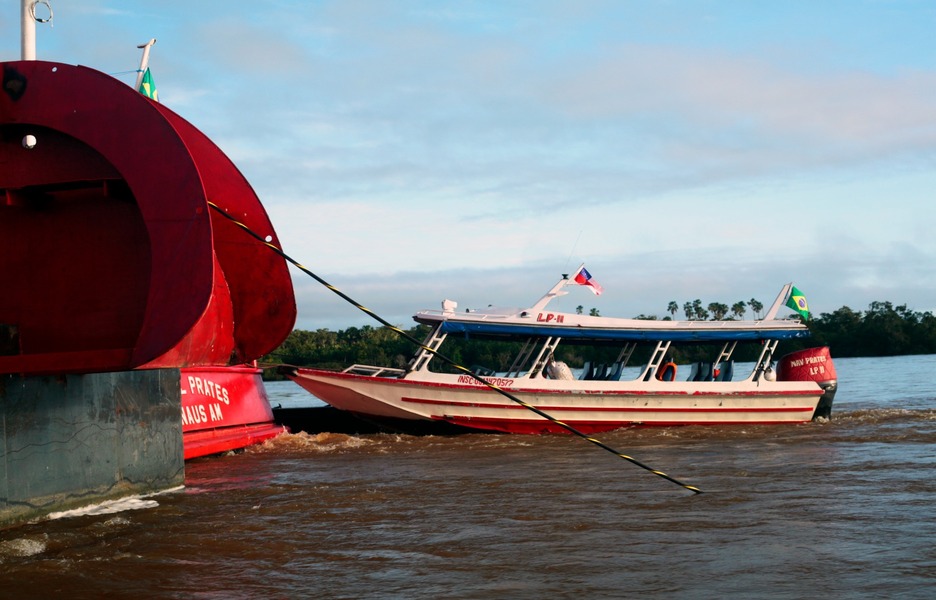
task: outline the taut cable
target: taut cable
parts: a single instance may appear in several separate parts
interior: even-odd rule
[[[697,494],[702,493],[699,488],[684,483],[670,476],[610,447],[599,440],[580,431],[572,426],[521,400],[505,390],[477,375],[467,368],[424,344],[400,328],[393,325],[369,309],[365,307],[320,277],[303,265],[289,256],[270,241],[256,233],[215,204],[209,201],[209,206],[269,248],[288,262],[295,266],[346,301],[407,340],[461,372],[471,377],[492,390],[555,424],[605,450],[629,462],[658,476]]]

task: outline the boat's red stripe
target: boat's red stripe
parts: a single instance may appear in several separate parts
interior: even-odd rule
[[[761,408],[749,407],[722,407],[704,408],[692,407],[672,408],[650,407],[605,407],[542,405],[538,405],[537,408],[546,412],[565,411],[594,412],[625,412],[638,413],[659,412],[732,413],[783,412],[813,412],[815,408],[810,406],[804,407],[765,407]],[[502,410],[530,410],[518,404],[501,404],[453,401],[403,397],[401,401],[417,404],[441,405]]]
[[[692,391],[694,392],[659,390],[587,390],[586,394],[599,397],[618,396],[684,396],[688,397],[723,396],[741,397],[754,396],[801,396],[815,391],[806,389],[797,390],[772,391],[767,394],[759,391],[732,391],[727,393],[723,391]],[[400,380],[395,380],[395,385],[422,388],[464,390],[480,390],[495,393],[478,382],[471,384],[455,384],[421,381]],[[330,379],[334,378],[364,380],[373,380],[372,376],[330,371],[319,371],[299,368],[297,372],[298,377]],[[569,395],[582,393],[582,390],[565,390],[530,388],[515,388],[509,385],[503,385],[497,384],[502,390],[512,394],[547,394],[555,396]],[[816,391],[818,397],[820,392]]]
[[[566,429],[548,420],[480,418],[459,417],[447,415],[435,419],[471,428],[482,430],[489,430],[521,434],[571,433]],[[764,425],[793,424],[799,422],[808,422],[809,418],[801,421],[780,420],[736,421],[690,421],[682,420],[676,421],[654,421],[650,423],[644,423],[639,421],[629,422],[616,422],[577,420],[564,422],[581,432],[587,434],[607,432],[625,427],[665,427],[695,425],[701,426],[738,425]]]

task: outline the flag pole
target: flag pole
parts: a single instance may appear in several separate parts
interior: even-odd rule
[[[150,48],[156,43],[156,39],[154,38],[145,43],[137,46],[137,47],[143,50],[140,66],[137,75],[137,77],[134,89],[139,90],[143,76],[148,66]]]
[[[21,59],[25,61],[32,61],[36,60],[36,34],[35,21],[32,15],[32,0],[22,0],[21,5]]]

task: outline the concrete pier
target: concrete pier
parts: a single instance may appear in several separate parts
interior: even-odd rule
[[[183,445],[180,413],[181,401],[178,368],[79,375],[47,376],[0,375],[0,527],[13,525],[59,511],[135,494],[151,493],[181,486],[184,481]]]

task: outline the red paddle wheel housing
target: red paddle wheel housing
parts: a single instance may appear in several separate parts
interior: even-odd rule
[[[4,62],[0,95],[0,241],[0,373],[42,374],[83,373],[145,368],[235,364],[250,361],[274,350],[291,331],[297,313],[286,262],[208,206],[209,200],[278,247],[279,243],[266,212],[246,179],[217,146],[187,121],[108,75],[84,67],[39,61]]]

